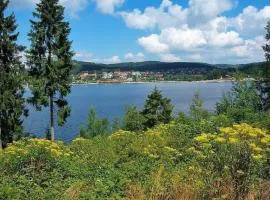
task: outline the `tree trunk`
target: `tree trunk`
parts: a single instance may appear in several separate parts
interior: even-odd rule
[[[55,139],[54,124],[54,112],[53,105],[54,107],[53,102],[53,95],[51,95],[50,98],[50,131],[51,141],[54,141]]]
[[[2,137],[1,126],[0,129],[0,151],[2,151],[3,146],[2,141]]]

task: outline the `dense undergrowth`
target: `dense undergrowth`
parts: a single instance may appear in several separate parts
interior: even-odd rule
[[[207,120],[193,121],[182,117],[166,125],[162,124],[152,129],[138,133],[119,130],[110,136],[99,136],[90,140],[78,138],[68,145],[58,141],[54,143],[43,139],[27,139],[16,142],[10,146],[0,154],[0,199],[131,199],[240,199],[269,199],[270,186],[269,175],[270,133],[264,129],[256,128],[245,123],[233,125],[229,121],[225,123],[224,116],[214,116]]]

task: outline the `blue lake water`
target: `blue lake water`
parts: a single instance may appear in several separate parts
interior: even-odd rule
[[[86,85],[76,85],[72,86],[72,91],[68,98],[68,100],[72,108],[72,112],[66,123],[63,127],[56,127],[56,138],[67,142],[77,137],[80,126],[86,124],[88,113],[91,107],[96,108],[97,112],[100,117],[106,117],[110,120],[112,120],[116,117],[123,117],[126,105],[134,105],[141,109],[147,96],[156,86],[163,92],[163,94],[171,99],[174,105],[174,113],[183,112],[188,112],[190,104],[195,92],[199,90],[204,102],[205,107],[209,110],[213,110],[217,101],[222,97],[223,92],[229,91],[233,84],[228,82],[218,83],[184,82],[180,82],[178,83],[151,83],[129,84],[108,84]],[[46,131],[49,123],[49,112],[47,108],[39,112],[32,108],[30,108],[29,117],[24,122],[24,131],[32,133],[39,137],[44,137]]]

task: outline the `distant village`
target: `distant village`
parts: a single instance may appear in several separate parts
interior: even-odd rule
[[[144,70],[146,69],[138,70],[140,69],[131,70],[115,68],[113,69],[87,70],[79,72],[73,75],[73,83],[77,84],[92,83],[113,83],[136,82],[141,82],[164,81],[193,81],[216,80],[232,80],[233,74],[236,71],[233,69],[231,70],[214,67],[211,68],[203,66],[194,66],[194,67],[187,65],[186,66],[168,67],[168,69],[166,64],[165,66],[157,68],[150,70],[152,69]]]
[[[155,80],[160,81],[164,81],[164,78],[165,74],[160,72],[155,72],[147,71],[149,72],[129,71],[115,71],[111,72],[93,71],[90,71],[86,72],[82,72],[74,77],[74,82],[78,83],[91,82],[98,82],[103,83],[101,82],[107,83],[105,82],[111,83],[116,82],[131,82],[144,81]]]

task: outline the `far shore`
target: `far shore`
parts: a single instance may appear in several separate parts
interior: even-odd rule
[[[70,85],[90,85],[107,84],[141,84],[158,83],[218,83],[231,82],[235,82],[235,80],[229,79],[216,79],[214,80],[209,80],[191,81],[146,81],[130,82],[120,81],[114,82],[116,81],[111,81],[93,82],[87,82],[77,83],[75,82]],[[250,80],[249,78],[248,80]]]

